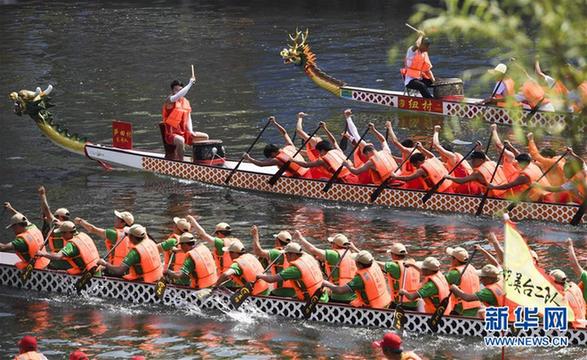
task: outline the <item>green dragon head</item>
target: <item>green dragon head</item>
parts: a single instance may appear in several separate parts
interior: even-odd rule
[[[285,64],[289,64],[292,63],[299,66],[303,64],[308,61],[307,51],[309,51],[309,47],[307,43],[308,33],[308,29],[304,32],[300,31],[296,29],[295,37],[291,34],[288,35],[293,44],[288,44],[289,48],[285,48],[279,53],[283,59]]]

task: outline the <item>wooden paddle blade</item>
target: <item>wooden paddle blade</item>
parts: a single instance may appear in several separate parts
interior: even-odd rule
[[[163,278],[157,282],[155,286],[155,295],[156,299],[160,300],[163,298],[167,285],[167,279]]]
[[[328,192],[329,190],[332,186],[334,182],[338,177],[343,168],[341,165],[335,172],[332,176],[331,178],[323,188],[324,193],[325,192]]]
[[[570,223],[571,225],[576,226],[580,223],[586,211],[587,205],[587,200],[584,200],[583,202],[573,217]]]
[[[212,293],[213,289],[211,288],[207,288],[199,290],[198,290],[195,295],[199,300],[203,299],[203,298],[207,297]]]
[[[447,179],[443,178],[433,186],[422,198],[422,202],[425,204],[439,188],[443,183],[443,182]]]
[[[86,271],[83,273],[75,284],[76,289],[78,294],[85,289],[87,285],[93,276],[94,275],[93,268],[92,270]]]
[[[319,301],[322,296],[324,290],[321,286],[314,294],[314,295],[309,298],[305,304],[302,309],[303,318],[305,319],[309,319],[314,311]]]
[[[397,305],[395,309],[394,319],[392,324],[393,328],[400,332],[403,331],[403,328],[407,320],[406,316],[405,315],[405,311],[401,305]]]
[[[476,216],[480,216],[482,214],[485,203],[487,199],[487,196],[484,196],[481,200],[480,204],[477,209],[475,215]]]
[[[512,211],[518,204],[517,202],[513,202],[509,204],[505,211],[505,212],[509,212],[508,213]]]
[[[282,165],[276,173],[272,176],[268,182],[271,186],[275,185],[276,183],[287,170],[288,169],[291,162],[292,161],[288,161],[283,165]]]
[[[373,192],[370,196],[370,201],[371,203],[376,201],[385,188],[385,187],[386,186],[382,185],[375,190]]]
[[[25,285],[32,275],[32,272],[34,268],[34,265],[31,263],[29,263],[26,267],[20,274],[20,278],[23,285]]]
[[[439,324],[445,312],[449,302],[450,295],[445,298],[444,298],[436,309],[431,318],[427,320],[427,323],[431,331],[436,332],[437,332]]]
[[[237,310],[248,297],[252,295],[252,286],[249,282],[246,285],[240,288],[236,291],[230,296],[230,301],[234,309]]]

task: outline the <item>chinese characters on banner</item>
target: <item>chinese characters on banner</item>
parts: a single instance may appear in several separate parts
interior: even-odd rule
[[[132,124],[127,122],[117,121],[116,120],[112,122],[112,143],[114,147],[124,149],[132,149]]]
[[[398,108],[403,109],[417,111],[429,112],[438,113],[443,113],[442,101],[438,100],[422,98],[415,98],[411,97],[399,96],[398,99]]]

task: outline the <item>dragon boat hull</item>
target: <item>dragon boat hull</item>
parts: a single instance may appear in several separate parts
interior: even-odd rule
[[[254,191],[338,202],[383,206],[397,208],[405,208],[429,211],[470,214],[474,215],[482,199],[476,196],[437,193],[425,205],[422,201],[424,191],[386,188],[374,203],[370,203],[370,196],[376,187],[371,185],[360,185],[335,183],[328,193],[322,190],[326,182],[321,180],[317,180],[283,177],[273,187],[267,182],[278,169],[274,167],[260,167],[243,162],[227,185],[225,180],[236,163],[228,160],[222,167],[197,164],[186,161],[177,161],[165,159],[163,154],[151,152],[120,149],[101,145],[87,144],[85,150],[87,157],[94,160],[188,180],[196,181],[212,185],[227,186],[241,190]],[[509,213],[512,220],[533,220],[569,223],[580,206],[574,205],[522,202]],[[484,207],[483,214],[489,216],[499,215],[510,204],[508,200],[489,198]]]
[[[86,290],[82,292],[81,296],[88,296],[113,299],[142,304],[159,304],[181,308],[194,305],[202,309],[226,311],[229,303],[229,292],[218,290],[203,300],[194,289],[169,285],[162,299],[158,300],[155,295],[154,285],[137,282],[130,282],[115,278],[102,277],[92,279]],[[0,286],[24,289],[43,292],[58,293],[76,296],[75,283],[78,278],[61,271],[45,270],[34,270],[31,277],[24,286],[19,277],[20,271],[14,267],[15,257],[11,254],[1,253],[0,258]],[[339,324],[360,327],[391,328],[395,312],[391,310],[379,310],[363,308],[356,308],[342,304],[319,304],[309,320],[329,323],[335,325]],[[251,296],[240,309],[244,311],[253,308],[269,315],[293,319],[303,319],[302,308],[305,302],[269,296]],[[485,331],[483,320],[456,316],[447,316],[441,320],[437,334],[443,334],[478,337],[493,336],[505,336],[498,332]],[[570,329],[566,331],[535,329],[519,331],[515,336],[563,336],[568,338],[570,345],[587,346],[587,330]],[[407,311],[404,329],[409,332],[420,333],[429,332],[426,321],[431,316]],[[508,332],[506,336],[513,334]]]

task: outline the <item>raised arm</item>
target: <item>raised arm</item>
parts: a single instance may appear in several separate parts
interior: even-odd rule
[[[74,218],[74,223],[79,226],[82,226],[86,231],[99,237],[103,239],[107,238],[106,237],[106,230],[102,228],[100,228],[90,223],[84,219],[79,217]]]
[[[547,159],[542,156],[539,151],[535,143],[534,137],[532,132],[527,133],[528,147],[528,151],[533,160],[540,163],[544,163]]]
[[[267,258],[268,260],[269,256],[269,251],[262,248],[260,242],[259,234],[258,229],[256,225],[253,225],[251,228],[252,245],[253,249],[253,253],[258,257]]]
[[[443,147],[440,142],[439,137],[439,133],[441,128],[439,125],[435,125],[437,126],[434,126],[434,131],[432,141],[433,148],[437,150],[442,158],[447,159],[452,158],[455,156],[454,152],[448,150]]]
[[[10,211],[14,214],[21,213],[13,207],[12,206],[10,202],[5,202],[4,204],[4,208]]]
[[[495,234],[495,233],[491,232],[488,239],[490,244],[493,246],[496,253],[496,256],[499,264],[503,263],[504,255],[504,251]]]
[[[583,271],[584,271],[582,267],[581,267],[575,252],[574,249],[572,240],[569,237],[565,242],[567,245],[571,266],[575,274],[579,277],[580,277]]]
[[[328,139],[332,144],[335,149],[342,151],[339,146],[337,141],[333,134],[331,133],[324,122],[321,122],[320,125],[326,134]]]
[[[381,143],[383,148],[385,148],[386,145],[387,147],[387,140],[384,135],[377,130],[374,124],[375,123],[369,123],[368,126],[370,130],[375,136],[378,142],[379,141]]]
[[[434,154],[427,149],[419,142],[417,144],[416,142],[416,147],[427,159],[434,158],[435,156]]]
[[[271,116],[269,119],[270,123],[272,123],[280,133],[283,136],[284,140],[286,146],[293,145],[294,145],[293,142],[285,129],[282,125],[277,122],[274,116]]]
[[[325,250],[319,249],[309,242],[304,238],[299,230],[296,230],[293,237],[296,241],[300,243],[302,247],[312,255],[320,260],[325,260]]]
[[[297,113],[296,128],[296,132],[299,137],[304,141],[308,141],[306,140],[310,137],[309,136],[303,129],[303,117],[308,115],[302,112]]]
[[[187,85],[185,86],[179,91],[174,95],[169,96],[167,103],[173,103],[177,101],[188,93],[190,89],[195,82],[195,78],[191,78]]]
[[[490,127],[493,135],[492,136],[493,141],[499,153],[500,152],[501,152],[504,147],[503,143],[502,143],[498,133],[497,130],[497,125],[492,123]],[[504,153],[504,157],[508,159],[508,161],[512,161],[515,159],[515,155],[510,151],[506,149]]]
[[[52,213],[49,206],[46,195],[46,190],[43,185],[38,188],[39,197],[40,195],[41,208],[44,219],[46,219],[46,222],[51,223],[55,220],[55,218]]]
[[[214,240],[215,238],[206,232],[203,228],[192,215],[187,215],[187,220],[191,223],[193,231],[198,237],[212,245],[214,244]]]
[[[389,136],[393,144],[404,154],[408,154],[410,153],[412,149],[404,146],[401,143],[398,139],[393,129],[392,125],[390,121],[386,121],[386,129],[388,130]]]
[[[488,251],[479,245],[475,245],[475,248],[482,253],[490,264],[495,266],[499,268],[501,267],[501,265],[495,257]]]

